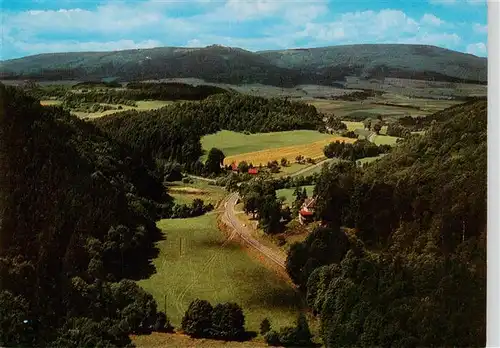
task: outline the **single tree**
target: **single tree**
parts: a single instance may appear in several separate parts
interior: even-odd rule
[[[366,118],[363,122],[364,128],[369,130],[371,127],[372,122],[371,118]]]
[[[260,334],[263,336],[268,333],[271,329],[271,324],[268,318],[264,318],[260,325]]]
[[[162,332],[171,333],[174,331],[174,327],[171,325],[170,321],[164,312],[157,312],[156,322],[154,326],[154,330],[158,332]]]
[[[304,314],[300,313],[297,320],[296,333],[296,344],[301,347],[307,347],[312,345],[312,335],[306,318]]]
[[[238,163],[238,171],[241,173],[247,173],[249,169],[249,166],[247,162],[246,161],[242,161]]]
[[[221,166],[222,167],[225,156],[223,152],[220,150],[216,148],[212,148],[209,152],[204,167],[204,171],[208,174],[219,174],[222,170]]]
[[[189,306],[182,320],[181,326],[183,331],[190,336],[198,338],[205,337],[209,337],[211,333],[212,324],[212,320],[213,306],[207,301],[205,300],[195,299]]]
[[[212,335],[217,338],[225,340],[237,340],[242,339],[245,333],[245,329],[244,326],[245,320],[243,312],[240,306],[235,303],[226,303],[222,304],[219,304],[214,307],[212,314]]]
[[[275,331],[271,330],[265,334],[264,338],[266,342],[269,346],[280,346],[281,344],[279,334]]]

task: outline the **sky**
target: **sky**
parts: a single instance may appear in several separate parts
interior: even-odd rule
[[[259,0],[31,0],[0,0],[2,9],[0,14],[1,30],[0,60],[4,60],[42,53],[57,52],[102,51],[166,46],[187,47],[203,47],[214,44],[238,47],[252,51],[293,48],[317,47],[348,44],[369,43],[400,43],[433,45],[485,57],[487,56],[487,7],[486,0]]]

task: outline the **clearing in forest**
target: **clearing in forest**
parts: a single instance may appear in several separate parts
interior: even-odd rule
[[[284,189],[280,189],[276,191],[276,195],[278,198],[282,197],[286,198],[284,203],[289,206],[293,206],[292,205],[295,199],[294,194],[295,188],[286,188]],[[308,197],[312,197],[315,185],[307,185],[301,187],[301,190],[305,188],[307,193]]]
[[[356,139],[349,138],[338,136],[327,135],[325,139],[306,144],[267,149],[265,150],[246,153],[226,157],[224,160],[224,164],[238,163],[244,161],[251,163],[255,166],[262,164],[264,166],[270,161],[276,160],[280,161],[281,158],[285,158],[289,161],[293,163],[298,155],[302,155],[305,158],[311,158],[317,160],[324,158],[323,150],[325,146],[332,142],[339,141],[341,142],[352,143],[356,141]]]
[[[230,301],[238,303],[244,309],[247,330],[258,331],[260,322],[266,317],[270,318],[274,327],[280,327],[293,324],[301,307],[301,297],[286,280],[254,259],[235,241],[226,242],[227,236],[218,229],[216,213],[210,213],[199,217],[184,219],[166,219],[158,222],[158,227],[165,233],[165,240],[158,242],[159,255],[154,261],[157,272],[148,279],[139,281],[139,285],[152,294],[157,301],[159,310],[163,310],[166,302],[166,313],[171,319],[174,326],[179,328],[183,316],[191,301],[197,298],[208,300],[213,304]]]
[[[203,148],[207,153],[213,147],[220,149],[226,156],[230,156],[257,151],[288,146],[307,144],[326,139],[331,139],[332,136],[312,130],[300,130],[277,132],[267,133],[247,134],[224,130],[203,137],[201,141]]]
[[[167,193],[172,196],[177,204],[191,204],[194,199],[202,199],[206,205],[210,203],[216,206],[219,201],[222,200],[226,193],[221,187],[210,185],[207,181],[193,179],[192,183],[187,184],[180,181],[172,182],[168,183]]]

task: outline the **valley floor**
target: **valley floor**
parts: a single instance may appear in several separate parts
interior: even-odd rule
[[[274,326],[279,327],[292,324],[301,308],[302,300],[293,288],[282,277],[266,267],[246,253],[238,242],[227,241],[227,237],[218,229],[216,211],[200,217],[185,219],[169,219],[160,221],[158,225],[165,234],[165,240],[158,243],[160,255],[154,262],[158,273],[138,283],[154,295],[161,311],[166,302],[166,312],[175,327],[179,328],[182,317],[190,302],[197,298],[205,299],[214,304],[229,301],[241,304],[246,317],[246,326],[248,330],[258,331],[260,323],[265,317],[270,318]]]

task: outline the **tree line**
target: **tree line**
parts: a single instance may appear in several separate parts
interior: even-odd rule
[[[476,101],[452,108],[438,114],[443,119],[431,126],[423,136],[409,138],[385,157],[363,169],[344,161],[324,167],[316,182],[314,193],[316,200],[315,218],[323,223],[304,240],[291,246],[286,265],[288,273],[304,294],[309,307],[320,319],[322,340],[326,346],[356,346],[361,347],[384,346],[408,347],[429,346],[481,346],[485,344],[486,249],[486,176],[487,124],[486,101]],[[448,313],[444,321],[442,313]]]
[[[389,145],[377,145],[367,140],[356,140],[353,144],[337,141],[329,144],[325,146],[323,151],[324,155],[328,158],[339,158],[345,160],[357,161],[356,160],[368,157],[374,157],[383,154],[387,153],[393,148]]]
[[[97,126],[108,134],[113,139],[129,146],[138,154],[142,154],[167,161],[185,164],[187,169],[197,174],[203,171],[203,164],[198,162],[199,157],[203,154],[200,140],[202,136],[214,133],[223,129],[241,132],[247,131],[252,133],[282,131],[298,129],[317,129],[322,127],[323,123],[320,115],[314,107],[300,102],[292,102],[274,98],[269,99],[237,94],[217,94],[199,102],[178,102],[158,110],[141,112],[133,111],[126,111],[102,117],[94,121]]]
[[[111,139],[91,123],[80,120],[59,107],[42,107],[38,101],[16,88],[0,85],[0,98],[3,102],[3,111],[0,116],[0,177],[2,217],[0,233],[0,346],[80,346],[86,342],[91,345],[97,341],[110,346],[124,346],[130,343],[129,334],[154,323],[159,315],[153,298],[130,280],[148,276],[155,270],[150,261],[158,253],[154,245],[161,235],[154,221],[170,214],[174,202],[164,189],[153,159],[148,156],[135,156],[131,149]]]

